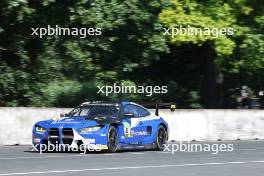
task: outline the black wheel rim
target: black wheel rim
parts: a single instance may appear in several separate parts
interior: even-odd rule
[[[113,130],[111,130],[109,136],[109,142],[108,140],[109,147],[111,150],[115,150],[117,145],[117,135],[115,131]]]
[[[166,145],[167,138],[167,134],[165,129],[164,128],[160,128],[158,133],[158,137],[157,141],[160,148],[163,148],[164,146],[165,143]]]

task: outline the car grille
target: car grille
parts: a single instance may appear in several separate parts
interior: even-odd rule
[[[49,131],[49,141],[53,144],[58,144],[59,142],[59,129],[57,128],[50,128]]]
[[[63,128],[62,131],[62,140],[63,144],[70,144],[68,145],[72,144],[73,140],[74,137],[72,128]]]

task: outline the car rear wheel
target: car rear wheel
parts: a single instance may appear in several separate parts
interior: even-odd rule
[[[165,146],[166,142],[167,144],[168,136],[167,131],[165,127],[163,126],[159,126],[157,132],[157,136],[156,141],[157,149],[161,151],[164,150]]]
[[[108,151],[112,153],[113,153],[114,151],[115,153],[118,148],[118,137],[117,132],[115,127],[111,126],[110,127],[108,133],[108,145],[107,143],[108,147]]]

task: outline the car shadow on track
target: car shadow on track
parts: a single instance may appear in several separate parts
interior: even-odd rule
[[[124,150],[119,150],[114,153],[121,153],[142,152],[153,151],[157,151],[154,149],[128,149]],[[63,154],[67,153],[72,154],[82,154],[85,152],[81,151],[71,151],[65,150],[67,151],[51,151],[53,152],[49,151],[50,152],[46,151],[42,151],[42,153],[56,153],[60,154],[59,153]],[[88,150],[84,153],[87,154],[115,154],[113,153],[112,153],[106,150],[98,151],[88,151]],[[35,148],[31,147],[29,148],[27,149],[29,150],[25,150],[22,152],[31,153],[40,153],[40,151],[32,150]]]

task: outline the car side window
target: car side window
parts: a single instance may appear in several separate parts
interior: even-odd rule
[[[146,110],[140,107],[138,107],[139,112],[140,116],[141,117],[145,117],[149,115],[150,115],[149,111]]]
[[[126,105],[124,108],[124,112],[127,113],[132,113],[134,114],[136,118],[143,117],[150,115],[150,113],[146,110],[145,109],[135,105]]]

